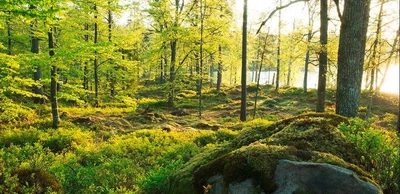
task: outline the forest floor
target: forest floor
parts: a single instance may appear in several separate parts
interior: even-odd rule
[[[207,129],[216,130],[221,128],[225,128],[233,130],[241,130],[243,123],[239,121],[241,97],[240,86],[223,87],[219,93],[214,89],[204,89],[202,97],[201,117],[199,114],[199,97],[194,90],[180,90],[177,94],[175,101],[175,108],[169,108],[160,85],[153,85],[144,87],[138,90],[136,97],[138,103],[135,111],[133,112],[128,108],[120,108],[107,104],[103,107],[87,109],[71,108],[61,108],[62,119],[70,121],[78,125],[82,125],[89,128],[96,128],[100,126],[104,129],[122,132],[127,132],[142,129],[157,129],[183,131],[195,129]],[[247,120],[250,121],[254,119],[265,119],[271,121],[276,121],[301,114],[314,111],[316,106],[317,97],[316,90],[312,89],[305,94],[301,88],[287,87],[280,88],[278,93],[271,85],[263,85],[257,95],[257,107],[255,107],[256,86],[252,85],[248,87],[247,110]],[[399,95],[380,93],[373,98],[371,111],[375,124],[384,127],[393,128],[396,124],[396,116],[399,109]],[[370,100],[369,94],[366,92],[361,94],[361,98],[358,117],[364,119],[367,111],[367,107]],[[331,90],[327,90],[326,97],[326,112],[331,113],[335,113],[335,91]]]
[[[251,84],[248,88],[247,107],[247,123],[239,120],[241,97],[240,86],[225,86],[218,92],[214,89],[205,88],[202,93],[202,106],[199,110],[199,97],[193,88],[177,88],[174,108],[168,107],[166,84],[153,83],[139,88],[130,98],[102,99],[101,106],[97,108],[86,105],[77,106],[67,102],[60,101],[59,109],[61,120],[60,127],[56,130],[52,129],[51,110],[49,104],[39,105],[27,103],[31,110],[21,121],[0,124],[0,156],[3,160],[0,164],[0,193],[42,193],[44,186],[60,193],[160,193],[170,190],[169,186],[171,179],[179,169],[183,168],[199,155],[216,152],[217,148],[228,144],[236,139],[256,138],[260,135],[258,129],[265,129],[277,121],[315,111],[317,98],[316,90],[310,90],[305,94],[301,88],[281,87],[277,93],[271,85],[263,85],[259,91],[257,102],[255,104],[256,86]],[[395,175],[391,165],[387,165],[387,161],[391,162],[395,143],[389,145],[386,140],[393,140],[399,107],[399,95],[380,94],[373,97],[372,116],[368,123],[358,120],[354,122],[356,127],[349,126],[345,129],[368,131],[370,125],[379,126],[377,132],[369,130],[378,143],[377,153],[389,153],[381,164],[383,169],[374,173],[386,188],[395,188],[396,184],[390,181]],[[368,93],[362,93],[358,117],[364,120],[370,99]],[[326,112],[335,113],[335,95],[333,89],[326,92]],[[380,133],[384,128],[390,133]],[[254,116],[254,104],[258,105]],[[247,133],[253,131],[253,137]],[[25,185],[28,180],[33,183]],[[377,134],[383,138],[375,138]],[[385,144],[384,148],[378,147]],[[12,178],[17,175],[18,179]]]

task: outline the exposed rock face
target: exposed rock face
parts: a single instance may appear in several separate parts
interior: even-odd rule
[[[237,183],[233,183],[229,184],[227,189],[224,189],[224,183],[223,178],[220,174],[215,176],[211,177],[208,181],[211,186],[211,187],[207,193],[220,194],[226,193],[233,194],[250,194],[254,193],[265,194],[264,192],[260,191],[260,187],[255,187],[251,179],[247,179],[244,181]]]
[[[284,194],[296,192],[336,194],[379,194],[383,193],[381,189],[372,184],[359,179],[357,175],[353,171],[337,166],[324,163],[297,162],[286,160],[280,160],[275,173],[275,180],[279,188],[273,194]]]

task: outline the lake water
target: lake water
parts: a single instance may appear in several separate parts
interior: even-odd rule
[[[386,78],[382,86],[381,91],[391,93],[398,94],[400,93],[399,78],[399,65],[394,65],[389,67]],[[265,84],[273,84],[274,74],[276,77],[276,73],[275,69],[270,71],[262,71],[260,75],[260,84],[264,85]],[[309,70],[308,75],[307,84],[308,88],[317,89],[318,83],[318,69],[314,70]],[[296,87],[303,87],[304,70],[299,70],[294,77],[293,75],[289,85]],[[234,79],[229,74],[225,73],[223,76],[223,84],[234,84]],[[255,71],[249,71],[247,77],[247,83],[255,82]],[[331,80],[327,80],[327,87],[329,87],[336,84],[336,75]],[[286,85],[286,75],[283,75],[287,72],[281,72],[281,73],[285,79],[280,78],[280,86]],[[236,83],[240,84],[240,73],[237,73]],[[365,87],[365,74],[364,72],[363,84],[362,89],[366,88]],[[381,75],[378,79],[378,83],[380,83],[383,76]],[[216,79],[217,71],[215,71],[213,77],[214,75],[214,82]]]

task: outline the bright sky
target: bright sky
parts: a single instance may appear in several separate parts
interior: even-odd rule
[[[279,4],[279,0],[248,0],[248,21],[250,30],[256,30],[259,28],[261,21],[265,20],[268,16]],[[305,24],[307,23],[307,7],[304,2],[300,2],[292,5],[285,9],[281,10],[282,22],[283,27],[288,30],[291,29],[295,20],[297,24],[301,22]],[[267,30],[269,26],[272,33],[277,32],[278,24],[278,11],[274,15],[267,23],[263,28],[263,30]],[[243,8],[243,4],[244,0],[235,0],[235,8],[237,12],[237,20],[239,25],[241,26],[242,20]],[[283,5],[287,1],[283,0]]]

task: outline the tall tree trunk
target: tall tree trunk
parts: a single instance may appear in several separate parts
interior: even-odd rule
[[[202,94],[203,76],[203,41],[204,25],[204,21],[203,4],[203,0],[200,0],[200,47],[199,56],[200,54],[199,65],[199,69],[198,74],[199,72],[198,85],[198,97],[199,101],[198,108],[199,118],[203,117],[202,116]]]
[[[260,80],[261,74],[264,58],[264,57],[266,50],[268,34],[267,34],[265,38],[265,41],[263,45],[262,50],[260,54],[261,55],[260,60],[260,64],[258,72],[257,80],[257,86],[255,98],[253,114],[253,119],[255,119],[257,108],[257,104],[259,91],[261,91],[260,86]],[[260,38],[261,40],[261,36],[260,34]]]
[[[31,52],[35,54],[39,54],[40,52],[40,43],[39,39],[36,34],[35,36],[35,31],[37,27],[36,25],[38,21],[35,18],[31,23],[30,27],[31,33]],[[43,95],[43,88],[40,82],[41,82],[42,74],[42,70],[40,65],[37,65],[35,69],[35,71],[33,75],[34,80],[36,83],[33,87],[33,92],[36,94]],[[44,103],[44,99],[39,97],[37,97],[34,99],[35,103]],[[36,9],[36,7],[32,5],[30,5],[29,9]]]
[[[34,85],[33,88],[34,93],[37,94],[43,95],[43,87],[42,87],[40,82],[42,77],[42,69],[40,65],[37,65],[33,76],[34,77],[34,81],[39,85]],[[31,42],[31,52],[37,54],[39,54],[40,50],[40,47],[39,38],[35,37],[32,37]],[[44,103],[44,102],[43,98],[37,97],[39,98],[35,98],[35,102],[38,103]]]
[[[311,14],[311,4],[312,3],[308,2],[308,21],[309,29],[307,35],[307,50],[305,60],[304,74],[303,87],[303,92],[306,93],[307,93],[308,87],[308,72],[310,53],[310,45],[312,37],[312,32],[313,24],[313,14]]]
[[[338,55],[338,65],[336,101],[336,113],[343,116],[352,117],[357,116],[361,89],[361,84],[363,71],[364,57],[365,53],[366,37],[368,25],[370,5],[370,0],[345,0],[343,14],[341,20],[341,24]]]
[[[164,83],[165,78],[164,77],[164,65],[163,60],[164,56],[162,55],[160,58],[160,76],[159,80],[160,78],[160,83]]]
[[[87,90],[89,89],[89,85],[88,72],[89,74],[88,65],[88,61],[85,61],[84,64],[84,70],[83,83],[83,87],[86,91]],[[88,29],[89,31],[89,24],[86,23],[84,26],[85,33],[84,38],[85,42],[87,43],[89,40]]]
[[[115,97],[116,93],[115,89],[116,81],[115,71],[116,69],[117,68],[113,67],[113,71],[110,71],[110,93],[111,97]],[[110,10],[108,10],[108,41],[111,42],[112,42],[112,28],[113,22],[112,11]],[[111,6],[111,2],[109,2],[110,7]]]
[[[281,9],[279,9],[278,14],[278,40],[277,57],[277,62],[276,77],[275,85],[276,83],[275,89],[276,93],[279,89],[279,85],[280,69],[280,61],[281,43]],[[280,6],[282,6],[282,1],[280,0]]]
[[[380,58],[380,56],[378,56],[378,47],[381,41],[381,27],[382,23],[383,9],[384,1],[381,1],[380,8],[380,10],[378,14],[378,18],[377,27],[375,35],[376,35],[375,39],[373,43],[372,52],[371,57],[369,63],[371,66],[371,80],[369,90],[369,98],[370,98],[369,102],[367,106],[367,111],[365,119],[367,122],[369,118],[370,118],[373,104],[373,100],[375,93],[374,82],[377,86],[377,80],[375,80],[375,75],[377,79],[378,77],[378,69]]]
[[[220,92],[221,85],[222,79],[222,73],[223,69],[222,64],[222,58],[221,60],[222,54],[222,48],[220,44],[218,47],[218,53],[219,57],[218,66],[217,81],[217,91]]]
[[[52,118],[52,128],[57,129],[59,125],[60,120],[58,108],[57,95],[57,69],[56,65],[53,64],[51,67],[51,82],[50,95]],[[55,28],[51,28],[48,34],[49,53],[50,58],[51,57],[55,55],[54,47],[55,49],[54,37],[53,33],[55,30]]]
[[[94,78],[95,96],[95,102],[94,106],[97,107],[99,106],[99,85],[98,68],[98,58],[97,53],[95,50],[94,66]],[[94,20],[95,18],[94,25],[94,44],[97,44],[98,42],[98,28],[97,17],[98,19],[97,7],[98,6],[94,5],[94,13],[95,11]]]
[[[246,81],[247,73],[247,0],[244,0],[243,22],[242,41],[242,64],[241,83],[241,87],[242,91],[241,92],[241,101],[240,120],[242,121],[246,121],[246,104],[247,88],[246,90],[247,85]]]
[[[327,49],[326,44],[327,46],[328,32],[328,4],[327,0],[321,0],[320,3],[320,23],[321,21],[320,28],[320,40],[321,50],[319,54],[319,65],[318,86],[317,99],[316,112],[324,112],[325,110],[326,85],[327,60]]]
[[[168,103],[170,107],[174,107],[175,89],[175,71],[176,59],[177,45],[177,41],[176,39],[170,42],[171,52],[170,72],[169,80],[170,84],[170,93],[168,97]]]

